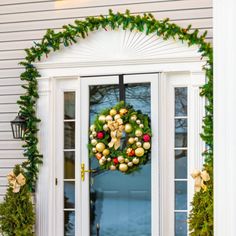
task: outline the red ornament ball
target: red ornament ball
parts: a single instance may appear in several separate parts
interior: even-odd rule
[[[143,136],[143,140],[144,142],[148,142],[152,139],[151,138],[148,134],[144,134]]]
[[[128,156],[132,156],[131,157],[135,155],[135,151],[131,148],[128,148],[126,152]]]
[[[100,132],[97,133],[97,138],[99,139],[103,139],[104,137],[104,133],[100,131]]]
[[[115,158],[114,157],[113,162],[115,165],[119,163],[118,158]]]

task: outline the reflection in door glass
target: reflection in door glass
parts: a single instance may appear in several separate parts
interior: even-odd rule
[[[187,87],[177,87],[174,89],[175,97],[175,154],[174,159],[175,157],[175,236],[187,236],[187,227],[188,197],[187,192],[188,194],[188,154],[188,105],[187,107],[188,101],[188,91]]]
[[[91,226],[90,231],[90,236],[96,236],[97,226],[100,228],[100,236],[151,236],[151,161],[138,172],[128,175],[123,174],[117,171],[101,171],[91,174],[90,185],[90,221]],[[104,85],[100,86],[90,86],[90,123],[93,122],[95,115],[104,109],[114,105],[118,102],[119,94],[118,85]],[[150,115],[151,111],[150,104],[150,84],[147,83],[143,84],[130,84],[126,85],[126,102],[134,106],[135,109],[139,109],[144,113]],[[98,164],[94,157],[90,161],[90,167],[94,169],[98,168]]]
[[[63,180],[64,196],[64,236],[75,236],[75,132],[76,132],[75,128],[76,124],[75,119],[75,92],[69,91],[71,92],[64,92],[64,139],[64,173],[63,177],[64,181]]]

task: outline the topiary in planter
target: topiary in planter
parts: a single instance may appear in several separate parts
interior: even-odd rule
[[[3,203],[0,204],[0,231],[3,236],[34,236],[33,228],[35,223],[35,216],[30,192],[28,190],[28,186],[26,180],[25,182],[24,173],[21,167],[18,164],[14,169],[12,173],[8,175],[9,185]]]

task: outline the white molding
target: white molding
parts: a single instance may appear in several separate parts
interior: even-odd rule
[[[232,236],[236,235],[236,225],[235,221],[236,217],[236,184],[235,186],[236,173],[235,169],[236,163],[236,96],[235,87],[236,89],[236,68],[235,64],[236,58],[236,43],[235,45],[236,37],[235,25],[236,19],[236,5],[234,0],[223,0],[225,1],[213,0],[214,18],[214,236]]]
[[[70,61],[66,60],[65,55],[62,49],[62,55],[57,61],[57,57],[50,61],[50,57],[47,61],[40,63],[35,63],[42,77],[38,78],[40,97],[38,103],[38,114],[41,119],[39,136],[40,142],[40,149],[44,155],[44,164],[40,171],[37,191],[36,195],[37,207],[37,227],[36,231],[38,236],[52,235],[53,236],[57,235],[56,230],[58,226],[55,218],[56,208],[55,196],[57,193],[55,187],[55,182],[56,173],[55,160],[56,154],[55,149],[56,145],[55,137],[58,137],[58,124],[55,122],[56,118],[56,107],[57,103],[56,96],[56,89],[59,82],[64,80],[69,82],[72,78],[76,78],[78,82],[77,90],[80,94],[78,96],[83,96],[88,99],[88,94],[86,88],[86,84],[93,78],[78,78],[84,76],[110,75],[115,74],[150,73],[168,72],[168,78],[175,76],[181,79],[182,76],[192,72],[193,76],[186,83],[196,87],[202,84],[203,78],[200,83],[199,77],[202,77],[202,66],[206,63],[200,60],[200,58],[196,50],[190,50],[191,56],[179,56],[164,58],[159,57],[143,58],[134,53],[129,57],[125,56],[118,59],[114,59],[108,60],[103,58],[99,61],[95,61],[90,56],[90,60],[78,61],[76,58]],[[85,116],[80,116],[82,108],[84,113],[88,114],[88,102],[79,103],[79,98],[77,97],[77,104],[79,108],[77,114],[83,126],[88,126],[88,121]],[[160,93],[159,95],[161,110],[165,103],[162,96],[166,96],[166,82],[162,75],[160,84]],[[163,220],[160,216],[160,227],[169,231],[161,232],[160,235],[173,236],[173,230],[169,224],[163,226]],[[169,144],[168,139],[162,126],[159,127],[160,135],[163,135],[163,140],[159,140],[159,144],[163,146]],[[77,145],[82,148],[82,157],[86,157],[87,149],[83,142],[87,141],[83,139]],[[80,222],[76,226],[81,230],[81,225],[87,225],[86,220],[89,216],[84,214]],[[88,196],[88,189],[79,187],[78,188],[77,196],[83,194]],[[79,213],[85,210],[89,213],[88,206],[82,202],[79,207]],[[158,164],[161,166],[159,170],[161,174],[162,168],[167,168],[168,162]],[[163,115],[158,116],[160,123],[164,121],[165,117],[170,111]],[[164,196],[160,196],[160,205],[168,197],[168,193]],[[165,214],[166,210],[171,209],[171,205],[161,209],[161,214]],[[88,137],[87,129],[82,129],[82,137]],[[168,156],[167,151],[159,151],[159,155]],[[89,231],[79,232],[84,236],[89,236]],[[160,191],[166,190],[164,184],[160,184]],[[76,168],[78,181],[79,175],[79,166],[77,163]],[[96,77],[96,83],[105,82],[100,76],[99,81]],[[106,78],[107,84],[113,82]],[[77,153],[77,160],[81,161],[79,157]],[[165,180],[160,178],[160,183]],[[187,48],[181,47],[184,51]],[[197,102],[195,92],[195,102]]]
[[[196,57],[185,57],[165,58],[160,58],[144,59],[126,60],[122,60],[102,61],[95,61],[75,62],[55,62],[35,63],[35,65],[39,70],[44,69],[66,68],[75,68],[79,67],[80,68],[87,67],[91,67],[92,64],[94,66],[92,67],[111,66],[134,65],[138,65],[143,64],[141,65],[150,64],[167,64],[165,63],[171,64],[188,63],[201,62],[200,58],[198,56]]]
[[[52,201],[54,198],[53,191],[48,191],[48,189],[53,189],[52,181],[53,169],[52,167],[54,162],[51,155],[52,150],[50,147],[53,141],[53,114],[52,109],[53,105],[52,96],[51,79],[49,78],[44,80],[39,81],[39,94],[40,98],[37,104],[37,114],[41,121],[39,125],[39,148],[44,157],[43,160],[44,164],[41,168],[37,185],[36,198],[36,204],[37,220],[36,229],[37,235],[46,235],[54,228],[50,226],[53,225],[53,213],[50,209],[52,206]]]
[[[176,72],[201,71],[202,67],[205,63],[201,61],[197,62],[183,62],[179,61],[179,63],[147,64],[142,64],[142,60],[138,63],[133,65],[127,65],[101,66],[96,66],[91,63],[91,67],[82,67],[64,68],[63,66],[60,68],[43,69],[39,70],[41,77],[55,77],[62,76],[60,77],[89,76],[105,75],[114,74],[124,74],[143,73],[147,73],[172,72]]]
[[[63,48],[58,52],[51,53],[48,58],[44,58],[39,62],[35,63],[35,65],[39,70],[41,76],[50,77],[58,76],[59,74],[63,76],[92,76],[109,74],[108,72],[115,68],[115,72],[112,74],[124,74],[124,70],[127,73],[137,73],[154,72],[152,73],[175,71],[200,71],[202,67],[205,63],[205,59],[201,60],[201,56],[197,46],[190,46],[185,42],[178,40],[171,39],[165,40],[153,34],[149,35],[134,31],[134,32],[121,30],[107,30],[109,31],[100,30],[93,32],[85,39],[79,39],[78,43],[67,48]]]

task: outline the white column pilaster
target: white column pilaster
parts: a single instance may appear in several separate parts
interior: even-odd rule
[[[236,29],[236,4],[235,0],[214,0],[214,83],[214,182],[215,186],[214,199],[214,225],[215,229],[214,236],[236,236]]]

